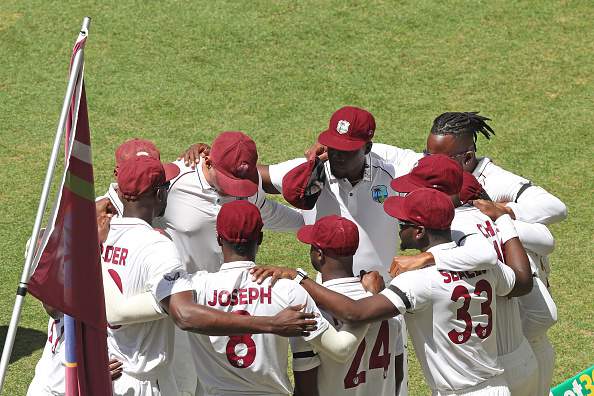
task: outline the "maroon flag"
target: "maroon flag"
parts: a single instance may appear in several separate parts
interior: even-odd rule
[[[75,351],[74,367],[78,366],[78,387],[82,396],[113,394],[108,371],[106,320],[99,251],[95,206],[94,184],[86,97],[81,67],[77,89],[73,95],[71,107],[72,112],[68,125],[75,125],[74,137],[67,127],[65,171],[49,225],[44,235],[40,250],[34,262],[38,262],[29,282],[29,292],[45,303],[76,319],[76,345],[71,345],[71,351]],[[84,46],[84,42],[75,46],[73,57]],[[69,360],[67,355],[67,368]]]

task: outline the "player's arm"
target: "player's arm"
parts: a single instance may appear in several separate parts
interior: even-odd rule
[[[393,317],[400,313],[398,309],[385,297],[381,294],[376,295],[358,300],[353,300],[343,295],[330,290],[320,285],[306,277],[301,283],[301,285],[313,299],[316,303],[318,307],[322,308],[336,318],[345,322],[357,322],[369,323]],[[259,266],[254,268],[250,271],[254,279],[259,283],[268,277],[275,279],[295,279],[297,272],[293,269],[288,268]]]
[[[394,257],[391,265],[390,273],[394,278],[401,273],[425,267],[434,263],[439,270],[458,271],[472,271],[490,269],[497,264],[498,259],[496,251],[490,241],[481,234],[477,232],[478,233],[468,234],[459,242],[459,246],[452,249],[442,250],[432,252],[425,252],[412,256],[398,256]]]
[[[524,295],[531,291],[533,284],[533,278],[528,257],[515,229],[514,224],[510,216],[504,212],[501,208],[490,201],[482,200],[477,200],[472,203],[494,221],[497,227],[503,243],[503,252],[506,265],[512,269],[515,275],[515,282],[513,288],[507,296],[514,297]]]
[[[297,210],[270,199],[264,198],[264,202],[259,206],[265,229],[277,231],[293,231],[295,232],[304,225],[303,215]]]
[[[280,194],[281,192],[276,188],[272,182],[269,170],[269,165],[259,164],[256,166],[261,177],[263,190],[268,194]]]
[[[514,220],[514,225],[518,235],[525,249],[536,253],[543,256],[547,256],[553,252],[555,245],[554,238],[546,225],[538,223],[529,223],[518,220]]]
[[[293,396],[319,396],[318,390],[317,383],[318,368],[316,367],[306,371],[293,371],[294,375],[295,384]]]
[[[220,311],[195,303],[193,292],[188,290],[172,294],[160,300],[162,306],[170,315],[178,327],[184,330],[209,335],[235,335],[248,334],[271,333],[283,336],[308,336],[309,332],[317,329],[313,314],[301,312],[302,306],[295,306],[287,308],[276,315],[270,317],[239,315]]]
[[[402,383],[404,379],[404,368],[403,370],[404,364],[403,365],[404,359],[404,354],[400,354],[395,356],[395,396],[397,396],[400,394],[400,390]]]

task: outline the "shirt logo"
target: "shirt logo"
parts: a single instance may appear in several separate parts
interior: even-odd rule
[[[384,185],[377,185],[372,187],[371,191],[372,197],[373,200],[381,204],[383,203],[388,196],[388,191],[386,186]]]
[[[345,120],[340,120],[337,124],[336,131],[340,134],[345,134],[347,133],[351,123]]]
[[[172,282],[180,278],[181,274],[179,271],[174,272],[163,275],[163,277],[164,279],[170,282]]]

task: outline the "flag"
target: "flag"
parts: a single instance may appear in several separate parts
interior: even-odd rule
[[[106,320],[98,241],[90,135],[85,88],[83,78],[85,68],[81,66],[70,105],[70,115],[67,121],[65,144],[66,150],[65,167],[62,180],[48,225],[33,263],[35,269],[29,281],[29,292],[48,305],[75,319],[75,336],[71,337],[70,355],[69,359],[68,334],[66,340],[67,367],[77,367],[78,390],[82,396],[111,395],[112,391],[108,368]],[[86,38],[79,36],[73,51],[72,60],[84,47]]]

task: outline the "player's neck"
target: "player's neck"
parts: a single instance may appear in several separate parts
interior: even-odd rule
[[[141,206],[137,206],[126,202],[125,201],[124,206],[123,216],[125,217],[138,218],[150,224],[152,223],[154,211],[152,207],[150,208]]]
[[[321,269],[322,281],[324,282],[336,279],[352,277],[354,276],[352,269],[352,256],[349,258],[337,259],[326,256],[326,261]]]
[[[443,235],[439,234],[435,235],[429,235],[428,238],[428,244],[420,250],[424,252],[438,245],[446,243],[452,242],[450,231],[448,229],[447,233],[443,233]]]

